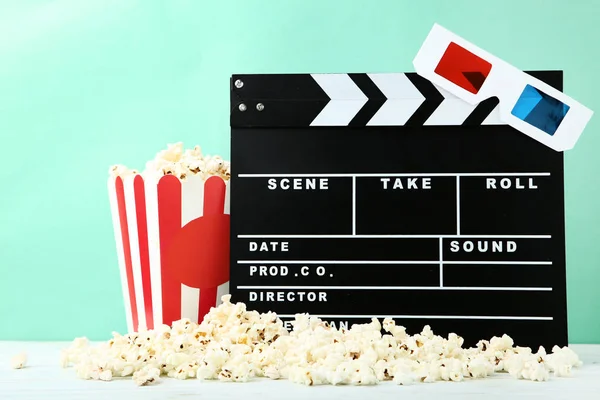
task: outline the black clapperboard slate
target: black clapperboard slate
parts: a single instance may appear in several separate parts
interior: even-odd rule
[[[355,114],[347,123],[312,127],[312,122],[332,100],[311,74],[263,74],[231,76],[231,264],[230,289],[232,300],[246,303],[249,309],[277,312],[284,321],[292,321],[295,313],[310,313],[341,328],[390,316],[413,335],[429,324],[436,334],[459,333],[465,340],[464,346],[474,346],[478,340],[509,334],[519,346],[567,346],[563,163],[564,156],[506,125],[484,123],[498,104],[492,97],[476,106],[462,122],[443,105],[452,97],[415,73],[403,74],[425,99],[406,121],[395,126],[370,126],[368,122],[388,100],[368,74],[347,74],[369,100],[357,112],[343,109],[350,103],[338,102],[339,111]],[[562,91],[562,71],[537,71],[529,73]]]

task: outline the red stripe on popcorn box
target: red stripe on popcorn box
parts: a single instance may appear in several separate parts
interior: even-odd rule
[[[160,264],[160,271],[162,314],[162,321],[175,321],[181,319],[181,305],[175,300],[181,298],[181,283],[176,281],[172,271],[162,257],[168,250],[174,237],[182,226],[182,193],[180,181],[176,176],[168,175],[161,178],[158,182],[157,197],[149,200],[156,200],[157,202],[159,229],[158,229],[161,259]],[[158,275],[153,279],[158,279]]]
[[[229,183],[216,175],[204,181],[201,176],[192,176],[182,182],[176,176],[166,175],[157,180],[144,180],[140,175],[109,179],[109,191],[128,328],[130,332],[153,328],[157,325],[169,324],[184,317],[199,323],[208,311],[219,304],[222,295],[229,293]]]

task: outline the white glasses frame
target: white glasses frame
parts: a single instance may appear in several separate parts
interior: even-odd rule
[[[414,68],[418,74],[470,104],[475,105],[488,98],[496,96],[499,100],[500,119],[507,124],[536,140],[557,151],[564,151],[573,148],[592,116],[593,111],[558,90],[485,51],[439,25],[435,23],[413,61]],[[453,42],[490,63],[492,67],[482,86],[476,94],[470,92],[435,72],[437,66],[448,47]],[[569,109],[555,132],[551,135],[513,115],[511,111],[519,99],[523,91],[528,84],[567,105]]]

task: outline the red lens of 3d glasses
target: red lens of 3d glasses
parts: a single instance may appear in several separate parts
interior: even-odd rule
[[[474,94],[478,93],[488,76],[492,68],[492,64],[467,50],[454,42],[451,42],[439,62],[434,72],[462,88]]]

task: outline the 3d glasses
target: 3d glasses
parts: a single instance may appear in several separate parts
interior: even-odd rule
[[[592,111],[563,93],[479,48],[435,23],[413,62],[416,72],[436,85],[444,89],[470,104],[476,104],[490,97],[497,97],[499,101],[500,120],[536,140],[557,151],[572,149],[592,116]]]

